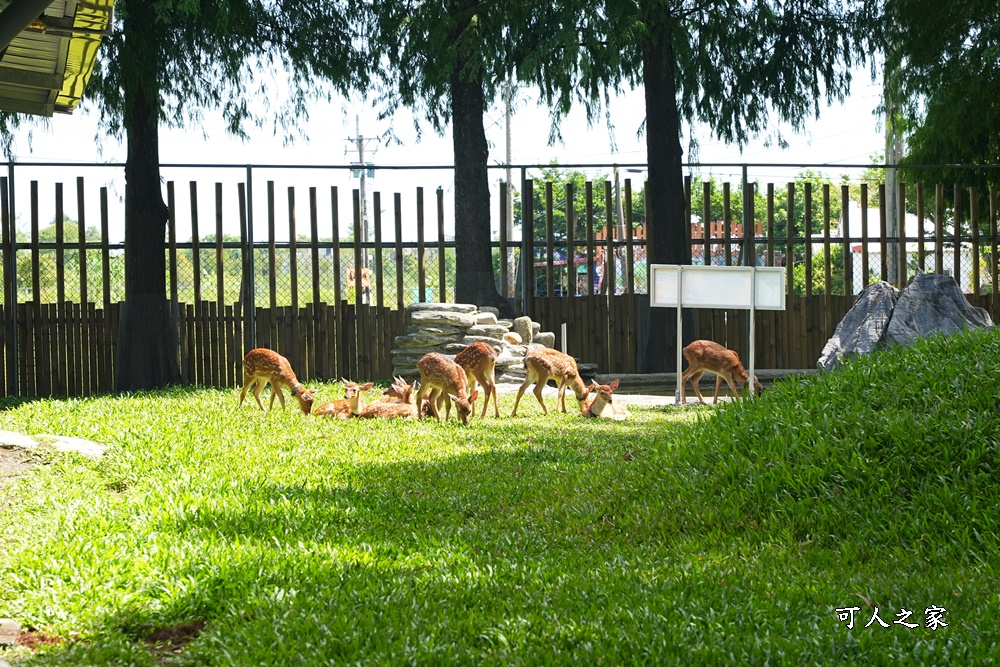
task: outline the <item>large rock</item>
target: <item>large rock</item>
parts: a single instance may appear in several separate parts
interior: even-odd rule
[[[839,366],[851,357],[868,353],[884,344],[885,331],[891,317],[898,298],[898,290],[887,282],[879,281],[868,286],[859,296],[856,302],[837,326],[834,333],[824,348],[817,365],[821,369],[830,370]]]
[[[900,294],[886,331],[886,344],[909,345],[917,339],[935,333],[948,335],[976,328],[993,326],[987,310],[970,305],[953,277],[936,274],[926,274],[917,272]]]
[[[465,328],[450,326],[436,326],[429,324],[418,326],[410,326],[406,329],[408,334],[423,334],[437,336],[444,336],[454,334],[464,333]]]
[[[458,327],[466,329],[475,325],[476,321],[474,314],[462,312],[439,310],[416,310],[410,313],[410,320],[411,324],[416,326],[429,325],[436,325]]]
[[[417,302],[406,305],[406,311],[411,314],[421,311],[433,311],[457,313],[471,314],[476,313],[478,309],[476,305],[466,304],[440,303],[434,302]]]
[[[499,342],[508,331],[506,328],[496,325],[486,325],[480,324],[470,327],[466,332],[466,334],[472,336],[482,336],[492,338]]]
[[[534,335],[532,342],[548,348],[555,348],[555,334],[552,332],[539,332]]]
[[[483,311],[482,310],[476,314],[476,320],[478,325],[497,325],[498,321],[497,312]],[[508,327],[502,327],[506,330]]]
[[[909,345],[919,338],[934,334],[948,335],[971,329],[993,326],[987,310],[970,305],[952,276],[918,272],[900,293],[888,283],[880,282],[869,286],[859,297],[856,303],[837,326],[833,335],[826,345],[817,364],[818,368],[828,370],[838,367],[850,358],[893,345]]]
[[[395,340],[398,348],[433,348],[451,342],[455,342],[459,341],[461,337],[456,335],[444,336],[420,333],[397,336]]]
[[[523,344],[528,345],[532,340],[533,330],[531,318],[523,316],[515,319],[513,323],[513,329],[520,337]]]

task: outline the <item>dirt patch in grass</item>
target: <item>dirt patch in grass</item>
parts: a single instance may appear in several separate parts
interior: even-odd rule
[[[53,645],[62,643],[65,639],[37,630],[28,630],[22,631],[17,640],[17,644],[28,648],[32,650],[36,650],[40,647],[48,645]]]
[[[5,499],[7,490],[11,486],[13,481],[22,474],[26,470],[37,462],[37,459],[30,453],[17,448],[0,447],[0,500]]]
[[[198,637],[204,629],[205,620],[195,620],[189,622],[167,627],[158,627],[146,626],[141,629],[143,641],[152,652],[160,656],[180,653],[185,645]]]

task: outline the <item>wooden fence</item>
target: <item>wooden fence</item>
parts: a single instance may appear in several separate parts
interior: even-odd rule
[[[445,236],[443,191],[436,190],[432,215],[426,217],[423,189],[416,189],[416,219],[404,221],[400,194],[394,194],[391,221],[383,219],[379,192],[374,195],[373,239],[362,242],[359,192],[354,190],[346,225],[341,224],[338,189],[330,188],[330,212],[321,229],[317,188],[308,188],[308,224],[297,221],[294,187],[281,207],[272,184],[268,185],[266,240],[251,234],[246,188],[240,183],[235,196],[241,235],[234,239],[223,234],[224,200],[222,185],[215,184],[213,235],[206,240],[200,229],[197,182],[188,184],[190,213],[185,217],[172,181],[165,187],[170,214],[165,242],[168,296],[174,308],[180,369],[186,383],[232,388],[241,382],[241,358],[252,345],[271,347],[288,356],[302,379],[377,379],[391,376],[393,339],[406,331],[404,307],[413,301],[454,300],[454,242]],[[814,367],[820,351],[861,288],[878,279],[901,285],[917,266],[941,273],[949,269],[971,281],[968,299],[997,317],[997,192],[989,191],[987,211],[978,210],[980,199],[974,189],[953,188],[950,201],[939,184],[930,200],[917,188],[918,234],[890,236],[883,207],[875,217],[862,205],[860,234],[832,234],[847,227],[844,217],[831,217],[831,189],[824,185],[817,208],[810,185],[789,183],[782,201],[769,183],[752,238],[743,238],[741,221],[730,213],[728,184],[722,193],[726,208],[721,221],[712,220],[712,193],[705,187],[702,210],[690,212],[692,256],[733,264],[754,256],[759,264],[786,267],[787,310],[757,313],[757,367],[791,369]],[[0,180],[3,264],[3,325],[0,335],[2,394],[28,396],[85,396],[112,390],[120,304],[122,244],[110,242],[106,187],[98,190],[102,217],[96,235],[84,225],[84,179],[76,181],[78,226],[66,227],[62,184],[54,189],[56,220],[46,227],[40,224],[38,184],[32,182],[29,232],[18,234],[5,177]],[[571,186],[558,198],[552,185],[523,182],[520,218],[528,222],[522,239],[510,239],[505,226],[498,224],[494,245],[498,288],[510,296],[518,314],[527,314],[557,335],[567,324],[567,350],[605,373],[633,373],[648,316],[644,227],[633,219],[631,187],[627,182],[623,225],[613,218],[611,183],[588,184],[582,216],[570,211],[565,231],[555,229],[556,212],[575,199]],[[746,357],[746,311],[695,311],[695,337],[717,340]],[[894,275],[890,275],[889,250],[894,246],[902,253]],[[543,211],[533,211],[536,187],[543,195]],[[277,242],[279,225],[287,225],[288,242]],[[846,211],[849,193],[845,185],[839,195]],[[501,198],[499,220],[506,219],[506,198]],[[861,185],[861,202],[868,201],[869,188]],[[505,268],[512,263],[520,267],[514,276]],[[800,214],[795,207],[796,198],[806,206]]]

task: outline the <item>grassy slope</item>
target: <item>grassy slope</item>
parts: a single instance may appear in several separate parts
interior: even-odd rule
[[[562,415],[543,417],[534,403],[517,420],[475,420],[469,428],[428,422],[365,423],[306,420],[291,411],[264,416],[252,408],[237,410],[230,392],[182,390],[130,397],[27,403],[0,415],[0,428],[79,435],[115,445],[106,460],[96,463],[59,455],[20,481],[19,499],[0,511],[0,613],[70,640],[37,654],[27,664],[229,665],[363,663],[590,664],[836,664],[977,664],[1000,655],[997,497],[1000,490],[1000,336],[984,332],[893,351],[807,381],[782,382],[755,403],[686,411],[633,408],[634,420],[614,424]],[[204,620],[204,631],[176,656],[149,650],[150,630]],[[927,606],[944,606],[947,628],[865,627],[872,604],[890,625],[903,607],[923,626]],[[853,631],[838,622],[835,607],[859,606]]]

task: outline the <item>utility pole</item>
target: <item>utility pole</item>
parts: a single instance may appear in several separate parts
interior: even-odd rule
[[[375,140],[361,135],[359,115],[356,115],[356,134],[354,139],[348,139],[348,141],[355,144],[358,155],[358,164],[357,173],[359,177],[360,209],[362,238],[356,242],[367,244],[369,237],[369,229],[366,204],[367,198],[366,191],[367,165],[365,151],[366,153],[367,142]],[[362,277],[366,275],[370,265],[368,248],[364,248],[362,255]]]
[[[899,58],[895,45],[890,43],[887,48],[883,73],[883,91],[885,102],[886,116],[885,120],[886,142],[885,161],[887,165],[896,165],[903,158],[905,149],[900,125],[901,105]],[[905,229],[900,228],[900,207],[904,204],[898,200],[897,176],[895,166],[890,166],[885,173],[886,209],[886,232],[889,237],[896,237],[899,241],[887,245],[887,257],[888,283],[898,283],[901,272],[900,264],[903,260],[905,244],[902,239],[905,235]],[[886,20],[893,21],[894,2],[887,5]]]
[[[514,194],[512,184],[512,171],[511,167],[512,159],[512,136],[511,131],[512,109],[512,87],[508,78],[505,87],[505,97],[506,169],[506,176],[507,219],[501,223],[507,225],[507,240],[513,239],[513,212]],[[509,293],[504,295],[508,298],[513,297],[516,283],[516,265],[513,253],[508,251],[506,259],[506,268],[508,277],[507,284]]]

